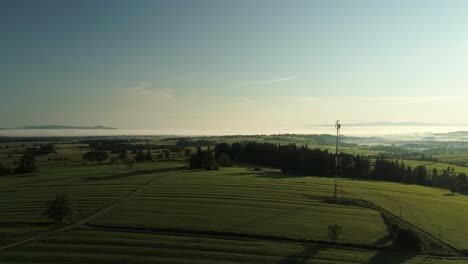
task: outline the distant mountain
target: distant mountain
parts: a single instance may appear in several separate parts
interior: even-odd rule
[[[455,132],[439,133],[434,133],[434,135],[440,136],[444,136],[459,137],[463,137],[468,136],[468,131],[453,131]]]
[[[391,122],[383,121],[381,122],[377,122],[359,123],[355,123],[347,124],[347,126],[451,126],[446,124],[433,123],[413,122]]]
[[[342,123],[343,125],[350,126],[451,126],[453,125],[445,124],[432,123],[412,122],[394,122],[380,121],[378,122],[358,123]],[[328,124],[326,125],[313,125],[316,126],[334,126],[334,124]]]
[[[37,126],[23,126],[25,127],[15,128],[18,129],[114,129],[116,128],[101,126],[88,127],[74,126],[70,126],[52,125],[41,125]]]

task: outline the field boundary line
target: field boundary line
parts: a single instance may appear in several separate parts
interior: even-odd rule
[[[126,200],[131,198],[140,193],[145,189],[155,182],[167,176],[179,173],[181,171],[180,169],[173,172],[170,172],[164,175],[154,177],[131,192],[111,203],[94,212],[78,221],[56,229],[43,233],[39,235],[18,241],[11,243],[6,245],[0,246],[0,250],[6,250],[13,247],[22,245],[31,242],[39,240],[47,237],[61,232],[65,232],[76,228],[87,223],[89,221],[95,218],[100,216],[110,210],[114,208],[120,203]]]
[[[447,241],[441,239],[431,233],[409,221],[395,214],[383,207],[379,205],[364,199],[360,198],[357,198],[363,203],[364,207],[366,207],[376,211],[382,214],[385,214],[390,216],[404,223],[409,227],[419,232],[440,243],[460,254],[464,251],[463,250],[452,244]],[[360,197],[362,197],[362,196],[349,192],[343,192]]]
[[[107,232],[114,232],[137,233],[153,235],[184,236],[231,240],[260,241],[283,243],[304,244],[309,244],[324,248],[330,248],[361,251],[373,251],[390,252],[394,254],[405,255],[413,255],[413,253],[404,252],[388,248],[380,247],[373,245],[346,243],[339,243],[328,241],[306,239],[256,234],[251,234],[221,231],[199,230],[168,228],[154,228],[138,227],[116,226],[93,224],[87,224],[80,226],[79,230],[85,230]],[[421,256],[427,256],[436,259],[466,259],[462,257],[457,256],[434,254],[417,254]]]

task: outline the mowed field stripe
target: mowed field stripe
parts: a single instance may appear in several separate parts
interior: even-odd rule
[[[38,240],[45,238],[52,235],[74,229],[78,227],[116,207],[120,203],[133,197],[137,195],[149,186],[156,182],[160,179],[166,176],[172,175],[177,173],[180,171],[175,171],[158,177],[154,177],[145,183],[126,195],[110,204],[101,209],[82,219],[78,221],[65,226],[42,234],[29,238],[12,243],[6,245],[0,246],[0,250],[4,250]]]

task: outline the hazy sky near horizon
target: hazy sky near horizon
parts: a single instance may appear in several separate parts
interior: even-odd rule
[[[468,124],[468,107],[464,107],[468,97],[468,1],[431,1],[427,0],[373,1],[369,0],[343,1],[260,1],[241,0],[237,1],[179,1],[175,0],[159,1],[7,1],[0,2],[0,58],[0,127],[46,124],[81,125],[104,125],[122,128],[232,129],[282,126],[297,127],[313,124],[333,123],[337,118],[349,123],[377,121],[415,121],[431,123]]]

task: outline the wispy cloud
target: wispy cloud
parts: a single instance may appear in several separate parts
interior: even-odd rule
[[[151,83],[143,82],[139,82],[132,85],[121,90],[121,94],[116,95],[114,102],[127,107],[136,108],[154,109],[175,101],[175,91],[171,89],[167,88],[161,88]]]
[[[391,103],[428,103],[433,102],[452,101],[456,101],[465,100],[466,98],[467,97],[459,96],[418,96],[414,97],[371,97],[363,98],[370,101],[390,102]]]
[[[468,98],[464,96],[426,96],[404,97],[396,97],[392,96],[388,97],[328,97],[309,97],[287,97],[287,101],[294,103],[326,103],[341,102],[345,103],[350,102],[372,102],[379,103],[402,104],[414,104],[425,103],[448,102],[457,102],[467,100]]]
[[[160,88],[156,87],[152,84],[151,83],[139,82],[132,86],[127,88],[127,90],[129,94],[135,96],[148,98],[152,99],[156,99],[159,101],[168,101],[173,99],[174,97],[174,91],[170,89],[166,88]]]
[[[240,87],[260,86],[266,85],[273,84],[295,80],[298,78],[294,76],[289,76],[291,77],[285,77],[272,79],[266,80],[258,80],[242,82],[236,83],[235,86]]]
[[[239,101],[242,103],[249,104],[259,103],[258,102],[256,99],[248,97],[242,97],[240,99],[239,97]]]
[[[296,97],[292,98],[293,103],[294,102],[301,103],[318,103],[322,101],[323,101],[323,99],[318,97]]]

